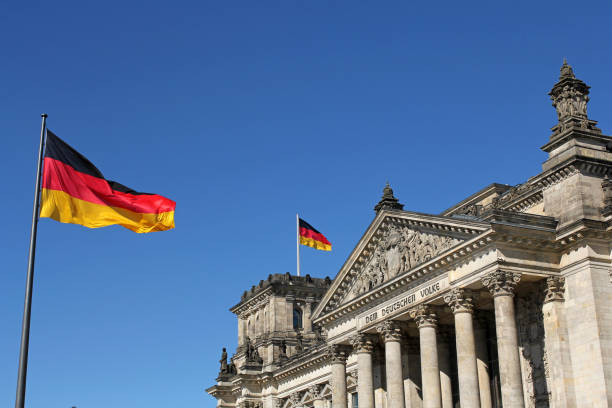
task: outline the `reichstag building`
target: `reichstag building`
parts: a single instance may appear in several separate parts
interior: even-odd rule
[[[217,407],[262,408],[371,408],[612,407],[612,291],[611,258],[612,178],[612,137],[604,135],[587,113],[590,87],[576,77],[571,67],[564,61],[558,81],[549,93],[559,118],[542,149],[549,155],[540,172],[518,186],[491,184],[438,215],[406,211],[387,184],[375,209],[375,218],[333,280],[273,273],[246,291],[231,310],[237,317],[238,347],[229,359],[224,349],[216,383],[206,391],[217,399]]]

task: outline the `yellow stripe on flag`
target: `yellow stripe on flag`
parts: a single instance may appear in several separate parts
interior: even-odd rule
[[[329,244],[325,244],[321,242],[311,238],[307,238],[302,236],[300,236],[300,244],[307,246],[312,247],[319,250],[330,251],[332,246]]]
[[[96,228],[111,225],[120,225],[138,233],[143,233],[168,230],[174,228],[174,211],[155,214],[133,212],[122,208],[96,204],[73,197],[62,191],[42,188],[42,202],[40,212],[40,217],[47,217],[63,223],[79,224],[91,228]]]

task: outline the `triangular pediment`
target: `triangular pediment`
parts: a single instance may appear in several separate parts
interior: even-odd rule
[[[315,319],[329,311],[369,292],[431,260],[478,235],[488,229],[488,225],[482,222],[439,216],[427,215],[403,211],[383,211],[377,215],[339,272],[325,296],[317,307],[314,314]]]

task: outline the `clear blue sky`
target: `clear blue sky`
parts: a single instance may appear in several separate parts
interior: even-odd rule
[[[579,77],[592,86],[590,114],[607,134],[612,132],[612,7],[610,3],[552,2],[406,2],[304,1],[76,2],[5,2],[0,11],[1,79],[0,118],[3,146],[0,307],[0,406],[13,406],[14,400],[40,113],[49,113],[48,127],[93,161],[109,177],[136,189],[165,195],[177,201],[175,231],[139,235],[117,226],[94,230],[44,219],[40,222],[34,295],[27,408],[210,407],[215,403],[203,390],[214,383],[221,347],[236,350],[236,321],[228,309],[238,301],[242,292],[270,273],[295,272],[295,211],[326,235],[335,247],[331,253],[302,248],[302,271],[315,276],[334,276],[370,221],[387,179],[406,209],[435,214],[492,182],[517,184],[538,173],[546,155],[538,149],[546,143],[556,117],[547,93],[556,81],[565,56]]]

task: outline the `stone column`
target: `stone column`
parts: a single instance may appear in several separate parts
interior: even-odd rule
[[[332,397],[332,408],[347,408],[348,401],[347,400],[346,366],[346,360],[348,353],[347,348],[342,345],[334,344],[329,346],[327,351],[331,364],[331,375]]]
[[[514,294],[516,286],[521,278],[521,274],[498,270],[488,274],[482,278],[483,285],[490,291],[494,298],[495,318],[498,354],[502,398],[503,408],[524,408],[523,390],[520,365],[514,302]]]
[[[247,337],[246,329],[247,323],[246,319],[246,315],[242,314],[239,316],[238,323],[238,346],[240,347],[246,345],[246,335]]]
[[[453,408],[453,397],[451,376],[450,357],[450,334],[447,332],[443,332],[440,330],[438,334],[438,359],[440,374],[440,384],[442,403],[442,408]]]
[[[411,316],[416,322],[419,331],[422,380],[423,408],[441,408],[441,391],[436,336],[437,318],[429,306],[425,305],[420,305],[411,311]]]
[[[473,323],[473,299],[470,292],[461,288],[453,288],[450,293],[444,296],[444,300],[450,307],[454,315],[455,325],[458,373],[460,400],[462,406],[469,407],[480,408],[479,386]]]
[[[573,384],[572,366],[571,362],[567,324],[564,306],[564,289],[565,279],[561,277],[547,277],[545,285],[545,297],[542,309],[545,338],[545,348],[549,366],[551,405],[556,408],[567,408],[576,406],[576,401]]]
[[[390,321],[386,321],[377,326],[377,331],[382,334],[385,346],[386,375],[388,403],[387,408],[404,408],[405,405],[402,366],[401,345],[401,331],[397,323]]]
[[[487,344],[487,321],[485,316],[477,315],[475,329],[475,340],[477,363],[479,386],[481,408],[492,408],[492,399],[490,381],[489,360],[489,356]]]
[[[373,370],[372,363],[372,355],[374,347],[373,337],[371,335],[363,334],[359,334],[351,338],[351,342],[354,351],[357,355],[358,372],[357,381],[357,388],[359,408],[374,408]]]
[[[288,294],[285,296],[286,304],[286,317],[287,331],[291,331],[294,330],[293,325],[293,314],[295,298],[292,294]]]
[[[303,327],[304,333],[308,333],[312,332],[312,319],[311,321],[312,313],[312,305],[314,302],[314,298],[307,298],[304,306],[303,315]]]

